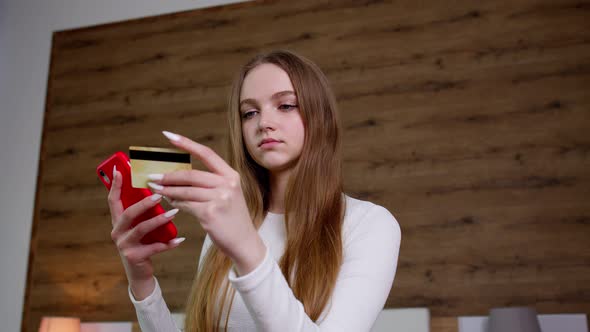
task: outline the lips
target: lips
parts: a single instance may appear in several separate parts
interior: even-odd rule
[[[265,138],[267,139],[263,139],[258,146],[260,147],[261,146],[266,143],[279,142],[280,142],[280,141],[270,138]]]

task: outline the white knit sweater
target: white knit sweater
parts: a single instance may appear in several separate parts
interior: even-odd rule
[[[367,201],[358,200],[345,195],[347,206],[343,226],[343,261],[331,299],[318,320],[314,322],[307,316],[301,303],[294,295],[287,283],[277,263],[284,252],[286,237],[284,214],[268,213],[258,232],[267,247],[267,252],[263,261],[256,269],[243,276],[237,276],[233,268],[229,272],[228,279],[237,291],[229,314],[228,331],[369,331],[383,307],[391,289],[396,271],[401,237],[400,227],[391,213],[383,207]],[[143,332],[174,332],[179,331],[172,318],[156,279],[156,286],[151,295],[141,301],[135,300],[129,288],[129,295],[135,308],[140,326]],[[211,245],[211,239],[207,236],[204,242],[201,259]]]

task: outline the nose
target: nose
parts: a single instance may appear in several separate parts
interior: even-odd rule
[[[260,110],[260,114],[258,118],[259,120],[258,126],[260,131],[273,130],[274,130],[276,126],[275,123],[274,119],[272,117],[272,110],[268,109]]]

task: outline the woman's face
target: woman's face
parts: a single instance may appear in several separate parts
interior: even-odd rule
[[[246,75],[241,89],[240,100],[240,114],[242,121],[242,134],[248,151],[251,157],[261,166],[272,172],[277,172],[292,168],[297,161],[302,151],[304,139],[304,128],[302,119],[299,112],[297,97],[288,74],[279,67],[273,64],[261,64],[254,68]],[[275,142],[263,144],[263,140],[275,140]]]

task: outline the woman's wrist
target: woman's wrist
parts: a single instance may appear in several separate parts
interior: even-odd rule
[[[249,244],[236,257],[232,258],[232,260],[237,271],[238,275],[242,276],[248,274],[261,264],[265,257],[267,248],[256,231]]]
[[[148,297],[148,296],[152,294],[155,288],[155,281],[153,276],[144,280],[133,280],[129,279],[129,283],[131,291],[136,301],[141,301]]]

